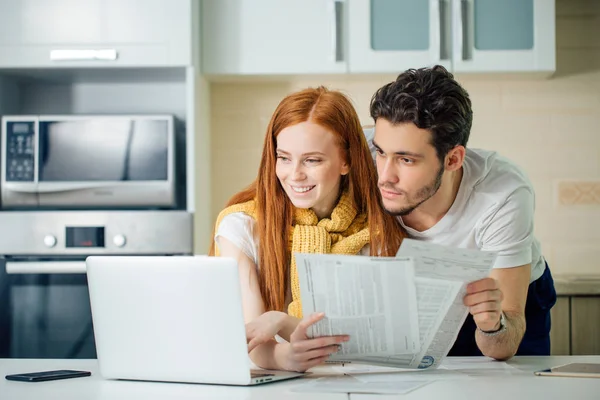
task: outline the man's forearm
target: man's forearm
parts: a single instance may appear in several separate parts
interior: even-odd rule
[[[501,334],[493,336],[487,336],[478,329],[476,329],[476,343],[481,352],[486,356],[499,360],[506,360],[515,355],[524,335],[526,325],[524,315],[521,313],[505,312],[506,328]]]

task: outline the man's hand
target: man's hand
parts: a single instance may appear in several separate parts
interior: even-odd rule
[[[498,285],[498,282],[493,278],[486,278],[472,282],[467,285],[466,292],[464,299],[464,304],[469,307],[469,311],[473,316],[474,321],[479,329],[483,331],[494,331],[500,329],[500,322],[502,307],[503,294]]]

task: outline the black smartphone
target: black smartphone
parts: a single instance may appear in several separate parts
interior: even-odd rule
[[[87,371],[67,370],[55,370],[53,371],[47,371],[28,373],[8,375],[5,378],[8,380],[28,382],[36,382],[56,380],[90,376],[91,372]]]

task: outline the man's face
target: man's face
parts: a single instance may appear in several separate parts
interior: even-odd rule
[[[378,174],[378,185],[381,193],[384,208],[391,214],[401,216],[407,215],[434,195],[438,190],[441,184],[444,169],[431,142],[431,133],[427,130],[418,128],[414,123],[404,123],[393,125],[387,120],[380,118],[376,121],[375,128],[374,144],[377,151],[376,161]]]

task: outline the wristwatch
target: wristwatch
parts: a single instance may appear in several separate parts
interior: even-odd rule
[[[500,318],[500,326],[497,330],[491,331],[485,331],[480,329],[479,327],[477,328],[480,332],[482,334],[485,336],[495,336],[502,333],[507,330],[506,329],[506,320],[505,315],[503,311],[501,311]]]

